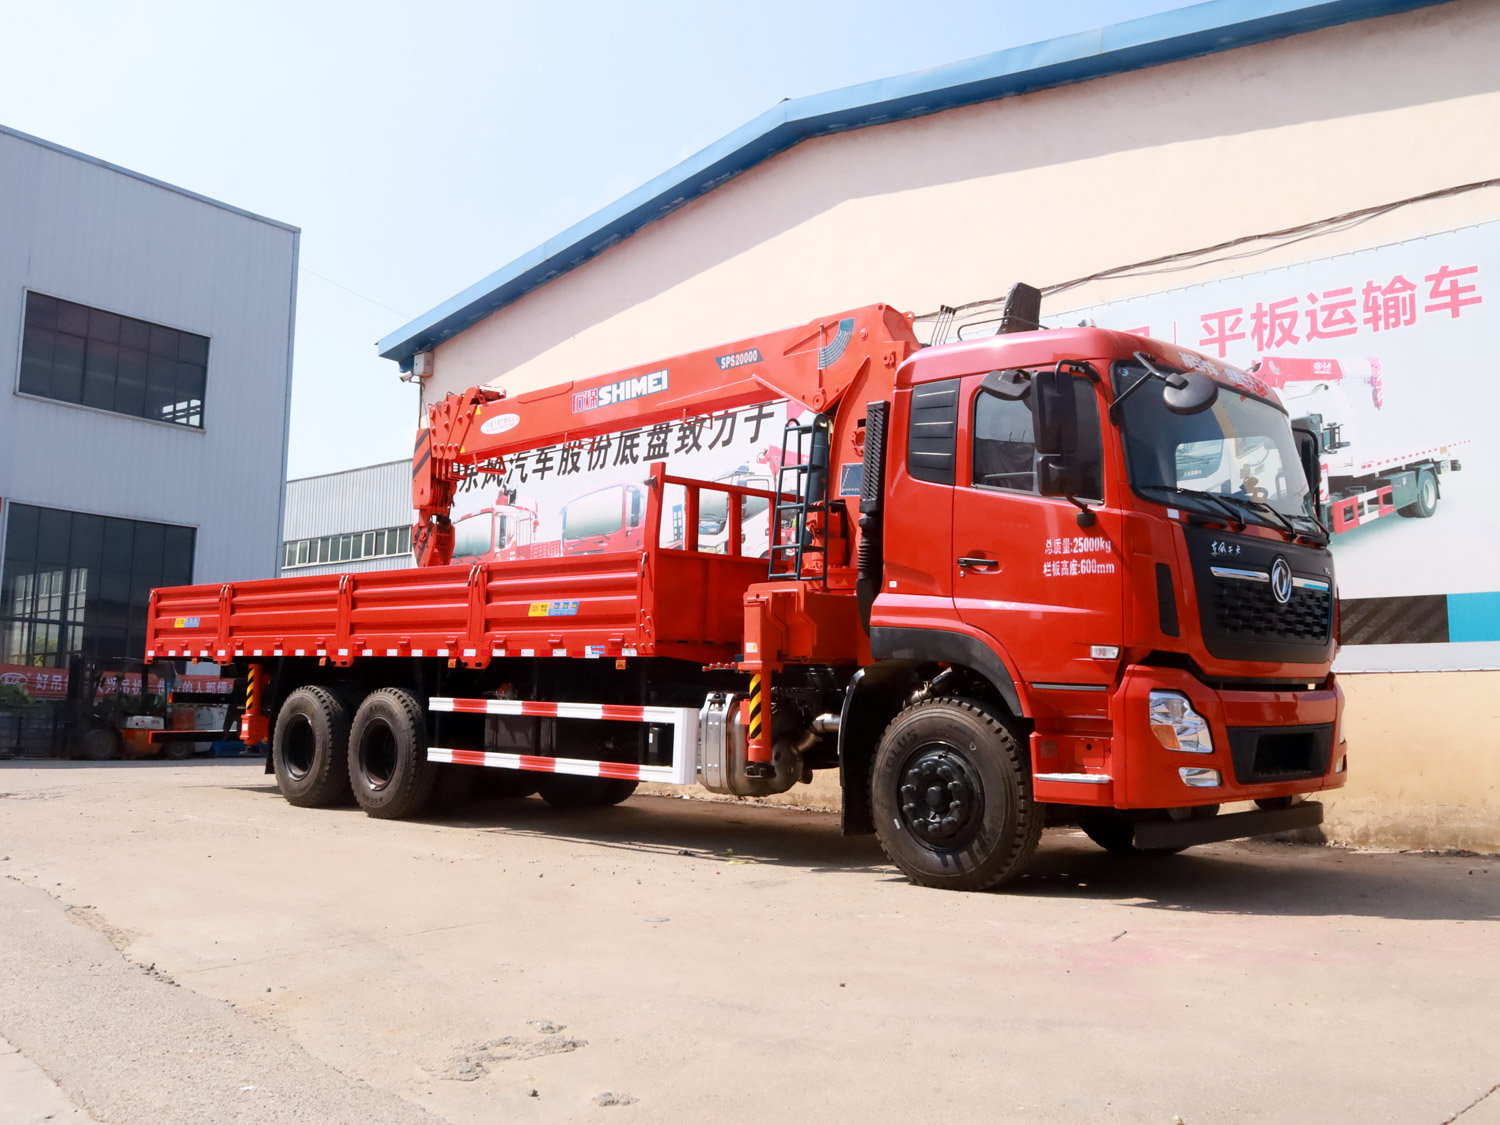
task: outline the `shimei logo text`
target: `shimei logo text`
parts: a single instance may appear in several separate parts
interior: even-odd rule
[[[572,395],[572,412],[576,413],[617,404],[641,397],[659,393],[668,389],[668,370],[664,369],[599,387],[577,392]]]
[[[719,356],[714,360],[722,371],[726,371],[749,364],[762,362],[763,357],[756,346],[741,351]]]

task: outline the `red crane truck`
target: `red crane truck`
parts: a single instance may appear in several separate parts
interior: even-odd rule
[[[481,385],[433,404],[414,456],[415,569],[159,589],[151,595],[148,658],[195,655],[242,667],[247,683],[243,739],[272,741],[268,768],[291,803],[322,806],[352,795],[372,817],[414,816],[458,779],[479,773],[562,806],[614,804],[644,779],[747,796],[782,792],[821,769],[839,771],[844,831],[875,834],[894,865],[919,884],[960,889],[993,887],[1023,870],[1045,824],[1076,824],[1111,851],[1156,851],[1319,824],[1323,808],[1308,795],[1344,784],[1347,757],[1333,661],[1337,602],[1326,531],[1316,519],[1317,435],[1295,433],[1272,388],[1254,376],[1162,341],[1093,328],[1023,331],[922,349],[908,315],[880,304],[665,361],[520,395]],[[671,425],[684,445],[707,416],[790,399],[784,455],[772,490],[671,475],[664,459],[641,459],[645,535],[632,550],[452,566],[454,490],[551,441],[580,455],[622,430],[615,457]],[[1216,441],[1232,452],[1252,445],[1257,475],[1240,494],[1198,492],[1178,478],[1178,452]],[[733,529],[722,554],[698,549],[699,509],[718,493],[734,530],[752,498],[772,507],[770,560],[743,556]],[[1001,329],[1037,324],[1039,294],[1016,286]],[[663,492],[683,490],[682,546],[663,546]]]

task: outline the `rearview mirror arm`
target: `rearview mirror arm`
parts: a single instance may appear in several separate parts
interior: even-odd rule
[[[1133,357],[1146,368],[1146,374],[1115,398],[1109,409],[1109,417],[1112,424],[1119,425],[1119,416],[1122,405],[1127,400],[1143,386],[1150,381],[1153,376],[1167,383],[1167,376],[1154,365],[1146,354],[1142,352],[1136,352]]]

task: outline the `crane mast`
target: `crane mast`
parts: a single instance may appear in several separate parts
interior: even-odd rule
[[[548,444],[586,441],[601,435],[786,398],[816,413],[826,412],[878,370],[888,380],[900,363],[918,348],[909,316],[886,305],[869,305],[804,324],[609,373],[509,396],[506,389],[479,385],[446,397],[428,406],[428,426],[419,432],[413,459],[413,551],[420,566],[445,565],[451,561],[454,541],[451,510],[458,486],[474,474],[503,474],[507,456]]]

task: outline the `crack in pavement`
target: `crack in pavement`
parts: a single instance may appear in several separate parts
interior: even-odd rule
[[[0,970],[0,1034],[55,1081],[60,1089],[91,1115],[116,1125],[191,1125],[205,1121],[250,1125],[314,1121],[328,1125],[439,1125],[441,1119],[391,1091],[375,1088],[316,1057],[276,1026],[187,988],[173,987],[155,967],[128,961],[109,939],[117,931],[94,912],[78,912],[45,890],[10,876],[0,880],[0,948],[7,952]]]
[[[1500,1083],[1496,1083],[1491,1088],[1467,1105],[1443,1121],[1439,1125],[1450,1125],[1471,1110],[1477,1107],[1493,1095],[1500,1091]]]

